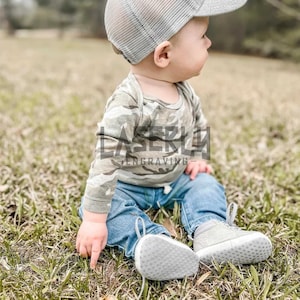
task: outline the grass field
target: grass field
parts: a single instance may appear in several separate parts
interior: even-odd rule
[[[75,237],[80,223],[77,212],[94,149],[96,124],[101,118],[106,101],[117,84],[126,76],[128,69],[127,63],[113,53],[107,43],[95,41],[17,40],[1,39],[0,44],[0,292],[0,299],[136,299],[140,291],[142,281],[133,264],[115,249],[105,250],[95,271],[89,269],[88,260],[80,258],[75,251]],[[272,257],[266,262],[250,266],[201,266],[197,277],[167,282],[147,282],[143,294],[143,299],[300,299],[299,235],[300,193],[300,66],[291,63],[251,57],[212,54],[200,78],[194,78],[191,82],[201,98],[203,107],[211,127],[211,157],[216,177],[225,185],[229,202],[234,201],[240,205],[236,222],[243,229],[260,230],[271,238],[274,247]],[[168,224],[176,229],[178,238],[185,241],[186,237],[178,225],[178,210],[173,212],[161,210],[153,215],[156,221]]]

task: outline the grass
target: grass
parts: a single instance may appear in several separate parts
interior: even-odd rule
[[[1,39],[0,44],[0,123],[0,299],[136,299],[141,287],[141,277],[135,270],[133,262],[124,258],[123,254],[114,249],[105,249],[94,272],[89,269],[88,260],[80,258],[76,253],[74,245],[77,231],[80,224],[76,211],[84,188],[89,166],[93,156],[96,124],[101,118],[106,100],[116,86],[128,73],[127,63],[113,53],[107,43],[87,40],[76,41],[36,40],[25,39],[19,40]],[[299,299],[300,266],[299,261],[300,165],[300,66],[282,61],[268,60],[252,57],[212,54],[200,78],[191,79],[195,89],[201,97],[203,108],[211,125],[211,155],[216,177],[225,185],[229,202],[234,201],[240,204],[236,223],[241,227],[264,232],[271,238],[274,248],[271,258],[266,262],[251,266],[201,266],[199,273],[195,278],[165,282],[146,282],[142,299]],[[185,241],[186,237],[179,225],[179,210],[176,206],[174,212],[162,210],[152,213],[153,218],[171,228],[176,234],[178,239]]]

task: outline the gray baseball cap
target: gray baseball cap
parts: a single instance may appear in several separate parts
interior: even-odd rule
[[[108,39],[122,54],[131,64],[137,64],[152,52],[162,42],[168,40],[174,35],[189,21],[194,17],[199,16],[211,16],[225,13],[236,10],[245,4],[248,0],[108,0],[105,11],[105,26]]]

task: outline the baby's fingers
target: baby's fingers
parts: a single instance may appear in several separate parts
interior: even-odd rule
[[[209,174],[213,173],[213,167],[212,169],[211,165],[207,164],[206,167],[206,171],[205,172]]]
[[[78,247],[80,248],[76,251],[78,251],[80,256],[84,258],[89,257],[90,255],[91,250],[90,247],[85,246],[85,245],[82,244]]]
[[[192,169],[192,164],[191,163],[187,165],[185,170],[185,174],[188,174],[186,175],[190,174],[193,168]]]
[[[204,161],[200,161],[199,164],[199,168],[198,172],[200,173],[204,173],[207,172],[207,163]]]
[[[192,169],[190,173],[190,179],[193,180],[195,179],[197,175],[199,170],[198,168],[199,167],[195,165]]]
[[[99,257],[102,249],[101,250],[100,243],[99,241],[94,241],[92,245],[91,256],[90,262],[90,266],[93,270],[95,268]]]

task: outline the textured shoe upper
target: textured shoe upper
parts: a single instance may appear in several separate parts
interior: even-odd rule
[[[202,225],[205,226],[205,231],[201,225],[195,232],[194,237],[194,251],[197,251],[203,248],[222,243],[229,240],[233,240],[247,235],[262,235],[261,233],[253,231],[248,231],[242,230],[235,226],[231,226],[226,223],[215,220],[211,220],[206,223]]]

